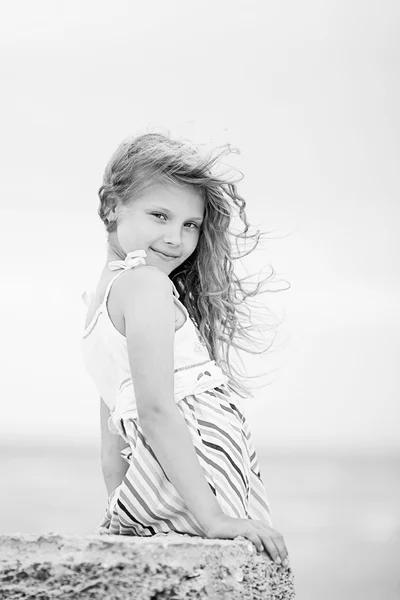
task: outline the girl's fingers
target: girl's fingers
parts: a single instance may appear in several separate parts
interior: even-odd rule
[[[249,531],[244,534],[240,534],[242,535],[246,538],[248,539],[254,544],[258,551],[262,552],[263,548],[263,545],[259,535],[253,531]]]
[[[282,535],[270,528],[258,528],[256,529],[248,529],[242,536],[250,540],[255,546],[260,553],[265,549],[273,561],[278,563],[285,563],[284,566],[287,566],[288,562],[284,560],[288,558],[288,552]]]
[[[280,555],[278,550],[274,542],[274,539],[267,535],[262,533],[258,534],[262,541],[263,545],[265,549],[268,553],[273,561],[276,561]],[[281,561],[283,561],[283,558],[281,558]]]
[[[280,558],[282,562],[288,557],[288,553],[284,539],[282,534],[281,534],[275,530],[271,530],[269,527],[266,531],[265,527],[263,532],[259,534],[263,542],[268,539],[268,540],[272,541]]]
[[[282,562],[288,556],[288,552],[284,541],[283,536],[279,535],[281,536],[276,536],[272,538],[274,543],[281,558]]]

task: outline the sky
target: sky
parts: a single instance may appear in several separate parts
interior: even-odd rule
[[[2,196],[1,242],[3,291],[0,302],[3,374],[0,383],[3,405],[0,434],[3,438],[99,439],[98,396],[84,369],[79,343],[85,316],[81,293],[93,285],[105,259],[105,236],[97,211],[97,192],[107,160],[124,137],[156,130],[211,146],[229,143],[241,151],[226,160],[245,175],[239,189],[246,200],[250,222],[270,234],[263,247],[248,260],[247,269],[258,271],[268,263],[291,289],[267,294],[265,303],[283,322],[278,331],[277,348],[256,365],[271,373],[269,384],[244,406],[258,444],[271,448],[321,447],[373,451],[399,450],[399,372],[400,297],[398,224],[400,220],[398,175],[400,119],[399,41],[400,7],[395,1],[248,2],[97,2],[24,2],[8,4],[0,24],[2,91],[1,131]]]

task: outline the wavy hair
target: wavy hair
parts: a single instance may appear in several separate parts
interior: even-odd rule
[[[118,148],[107,165],[99,192],[100,205],[98,213],[109,233],[116,230],[117,222],[110,216],[119,203],[125,204],[133,200],[139,192],[152,183],[159,182],[190,186],[200,194],[205,202],[205,213],[197,247],[190,257],[169,275],[176,286],[192,320],[197,326],[211,356],[229,378],[231,385],[246,395],[253,395],[244,381],[250,377],[232,365],[231,350],[260,354],[267,352],[272,344],[258,351],[254,348],[259,345],[261,329],[270,328],[266,323],[252,324],[252,307],[249,299],[264,291],[263,286],[274,277],[275,271],[255,285],[249,283],[250,276],[239,278],[234,270],[234,261],[249,255],[256,249],[263,234],[259,231],[250,234],[246,211],[246,201],[239,195],[236,185],[243,175],[236,179],[228,173],[215,173],[215,166],[220,163],[223,156],[237,151],[228,145],[212,150],[204,157],[192,143],[172,139],[160,133],[149,133],[125,141]],[[242,231],[234,233],[231,226],[236,212],[240,220]],[[241,251],[238,246],[249,241],[253,244],[250,249]],[[236,242],[237,253],[234,252],[233,241]]]

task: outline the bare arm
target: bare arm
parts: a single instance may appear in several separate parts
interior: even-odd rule
[[[126,442],[119,436],[111,434],[108,428],[108,419],[110,415],[109,409],[102,399],[100,399],[101,442],[101,459],[102,471],[108,495],[121,484],[129,465],[124,461],[120,455],[121,450],[126,447]]]
[[[134,384],[139,419],[143,432],[170,480],[206,534],[211,521],[222,511],[206,480],[194,447],[185,421],[174,400],[174,368],[173,355],[175,322],[173,300],[170,281],[162,272],[142,267],[132,271],[128,271],[116,280],[115,289],[119,296],[123,309],[130,365]]]

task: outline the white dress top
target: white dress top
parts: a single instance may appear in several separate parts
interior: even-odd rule
[[[81,346],[86,368],[100,395],[110,410],[109,428],[111,432],[117,434],[121,432],[121,419],[138,417],[134,389],[129,362],[126,338],[115,328],[108,314],[107,301],[113,283],[124,270],[144,265],[148,268],[157,268],[145,264],[145,250],[138,250],[128,254],[125,260],[109,262],[109,269],[119,271],[108,285],[102,302],[89,324],[84,330]],[[207,348],[200,336],[199,330],[191,319],[185,306],[178,300],[179,293],[171,280],[175,304],[184,312],[186,319],[185,323],[175,331],[174,348],[174,398],[177,403],[187,396],[210,390],[222,384],[227,384],[229,380],[220,367],[211,359]],[[84,301],[88,303],[88,296],[84,295]]]

